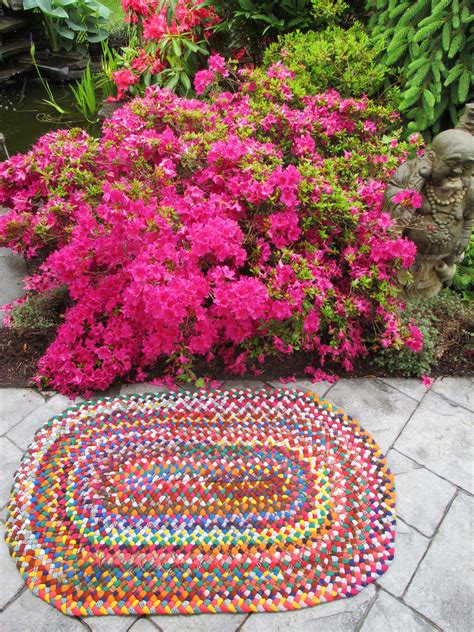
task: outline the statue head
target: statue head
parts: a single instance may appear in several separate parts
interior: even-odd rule
[[[434,138],[430,150],[427,155],[428,162],[422,176],[430,178],[435,187],[452,187],[458,184],[468,186],[474,171],[474,137],[469,133],[460,129],[450,129],[439,134]]]

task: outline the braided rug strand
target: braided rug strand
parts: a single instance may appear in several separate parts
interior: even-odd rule
[[[394,484],[383,455],[371,436],[340,410],[309,392],[280,389],[237,389],[124,396],[82,403],[49,420],[38,432],[23,459],[13,484],[5,535],[12,556],[32,592],[64,613],[72,615],[180,614],[293,610],[353,595],[384,573],[393,557],[395,512]]]

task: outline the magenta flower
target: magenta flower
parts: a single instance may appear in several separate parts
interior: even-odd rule
[[[395,204],[399,204],[405,207],[416,209],[421,208],[422,204],[422,198],[420,194],[416,191],[411,189],[406,189],[401,191],[391,198]]]

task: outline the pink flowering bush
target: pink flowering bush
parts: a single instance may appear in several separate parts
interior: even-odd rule
[[[250,73],[235,94],[213,88],[209,100],[186,99],[154,86],[115,113],[105,125],[100,141],[79,130],[53,132],[43,137],[29,153],[11,158],[0,166],[0,203],[12,209],[0,221],[0,243],[29,257],[42,254],[44,262],[27,284],[31,293],[43,293],[65,285],[72,301],[57,336],[38,365],[42,382],[67,394],[105,388],[118,378],[143,379],[159,359],[166,358],[171,375],[193,380],[195,358],[222,359],[230,373],[261,372],[267,357],[303,350],[318,352],[319,367],[308,367],[307,373],[320,377],[328,360],[350,371],[355,358],[366,355],[371,347],[420,346],[419,333],[411,323],[401,325],[401,307],[393,281],[398,269],[412,265],[415,246],[397,235],[381,206],[384,184],[400,162],[416,151],[416,146],[393,141],[395,115],[365,99],[343,99],[336,91],[297,100],[286,83],[291,73],[278,63],[267,71]],[[225,74],[218,59],[213,73]]]

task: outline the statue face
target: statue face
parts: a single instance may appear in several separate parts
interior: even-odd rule
[[[434,185],[438,187],[447,186],[469,186],[470,181],[474,171],[474,141],[470,142],[461,142],[445,143],[442,147],[434,149],[431,153],[432,160],[431,171],[431,179]]]

